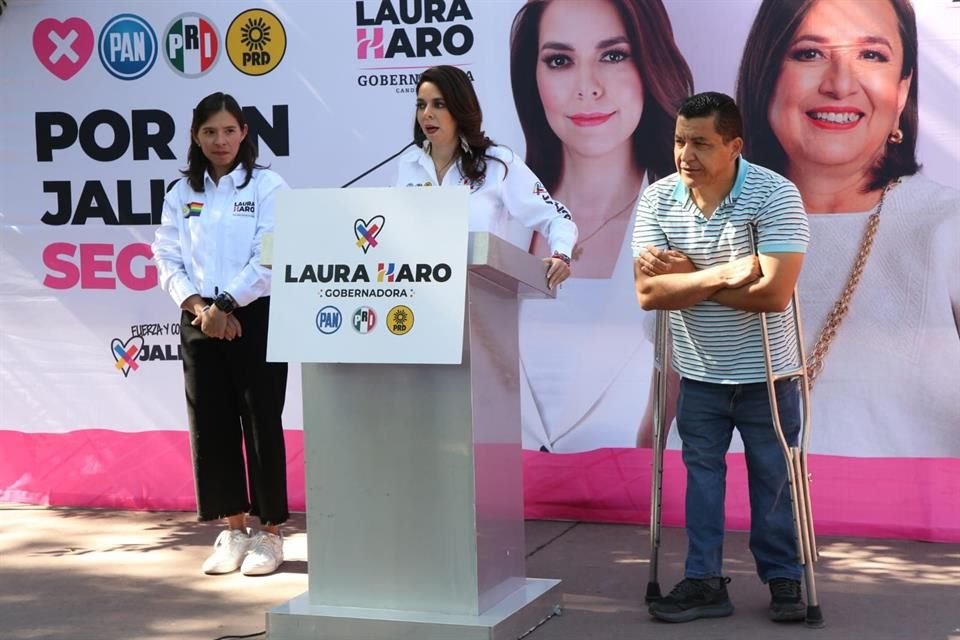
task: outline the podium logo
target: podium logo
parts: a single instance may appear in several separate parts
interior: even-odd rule
[[[414,316],[413,312],[408,306],[402,305],[397,305],[388,311],[387,327],[390,332],[395,335],[405,335],[413,328],[414,322]]]
[[[362,219],[357,219],[354,224],[355,235],[357,240],[356,244],[366,254],[370,248],[378,246],[376,238],[382,230],[385,224],[385,218],[381,215],[377,215],[366,221]]]
[[[115,368],[123,373],[124,377],[128,376],[131,370],[136,371],[140,368],[137,362],[138,356],[144,345],[144,339],[140,336],[133,336],[124,342],[118,338],[114,338],[111,343],[111,348],[115,361]]]
[[[318,330],[325,335],[329,335],[337,332],[340,328],[342,324],[342,315],[339,308],[329,305],[320,309],[315,320]]]
[[[366,305],[357,309],[353,314],[352,323],[354,330],[361,334],[368,334],[374,330],[376,323],[376,314],[374,310]]]
[[[275,15],[262,9],[252,9],[239,14],[232,22],[228,28],[225,41],[228,56],[231,62],[238,70],[247,75],[256,76],[267,74],[279,65],[285,53],[287,41],[284,27]]]
[[[175,72],[187,78],[194,78],[202,76],[212,69],[218,59],[220,51],[220,37],[214,24],[208,17],[195,13],[185,13],[175,18],[166,29],[163,46],[166,61]]]
[[[151,69],[158,55],[158,45],[156,36],[150,25],[140,17],[132,14],[120,14],[111,19],[103,28],[100,35],[98,48],[101,61],[106,70],[115,77],[124,80],[132,80],[142,77]]]

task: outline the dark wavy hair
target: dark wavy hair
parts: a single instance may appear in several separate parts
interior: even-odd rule
[[[195,140],[201,126],[214,115],[221,111],[226,111],[235,117],[241,128],[247,128],[247,124],[240,106],[233,96],[222,92],[217,92],[204,97],[194,109],[190,131],[191,133],[187,168],[181,172],[195,192],[204,192],[204,174],[210,163]],[[248,129],[248,135],[241,141],[236,158],[231,171],[239,164],[243,165],[246,171],[245,181],[238,188],[245,188],[251,179],[253,168],[263,168],[256,163],[257,153]]]
[[[641,78],[644,94],[644,109],[639,123],[632,136],[633,159],[636,165],[646,171],[648,181],[652,182],[676,171],[672,154],[676,111],[685,98],[693,92],[693,76],[674,40],[671,23],[661,0],[608,0],[618,13],[630,44],[632,60]],[[548,190],[556,190],[563,171],[562,143],[550,127],[545,114],[536,79],[540,22],[546,8],[552,0],[529,0],[518,12],[514,19],[511,36],[511,80],[513,96],[526,143],[526,162]]]
[[[745,44],[737,85],[737,99],[742,113],[745,129],[745,154],[752,162],[762,165],[782,174],[786,173],[788,159],[769,122],[769,108],[786,54],[798,28],[816,0],[763,0]],[[899,126],[903,133],[901,144],[887,146],[886,152],[871,170],[866,191],[880,189],[899,177],[915,174],[920,168],[916,158],[918,123],[918,39],[915,14],[909,0],[889,0],[896,14],[904,55],[900,76],[902,80],[912,76],[906,104],[900,117]]]
[[[480,180],[485,175],[488,159],[496,160],[505,166],[500,160],[487,155],[487,150],[496,144],[482,130],[482,112],[477,95],[470,79],[464,71],[452,65],[439,65],[428,69],[423,72],[416,86],[417,93],[424,82],[430,82],[437,87],[444,99],[448,111],[456,123],[459,134],[463,136],[470,149],[470,153],[464,153],[457,148],[460,157],[458,161],[462,174],[472,182]],[[419,125],[415,114],[413,126],[414,142],[423,148],[426,137]]]

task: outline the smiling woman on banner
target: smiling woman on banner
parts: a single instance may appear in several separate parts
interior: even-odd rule
[[[525,447],[556,451],[579,451],[600,447],[631,447],[644,410],[643,389],[648,385],[652,350],[641,326],[647,314],[637,307],[633,290],[632,254],[629,243],[632,234],[635,203],[643,186],[673,172],[672,146],[675,111],[693,89],[692,75],[674,40],[670,20],[661,0],[530,0],[519,11],[514,20],[511,43],[511,78],[515,103],[526,142],[526,158],[532,170],[543,178],[546,187],[576,212],[581,235],[573,253],[575,273],[553,305],[525,299],[520,313],[520,348],[523,367],[523,430]],[[544,255],[543,237],[535,236],[532,251]],[[576,351],[557,351],[555,344],[578,344]]]
[[[414,139],[418,148],[400,157],[397,186],[449,186],[464,185],[469,187],[469,230],[488,231],[502,237],[506,235],[511,217],[546,235],[552,254],[544,259],[548,285],[554,289],[570,275],[570,254],[577,239],[577,228],[565,206],[552,198],[541,182],[513,152],[492,142],[482,130],[482,111],[471,81],[463,71],[453,66],[442,65],[428,69],[422,74],[417,86],[416,114],[414,124]]]
[[[766,0],[761,6],[745,46],[737,92],[744,111],[746,154],[752,160],[782,173],[798,186],[810,217],[811,244],[799,286],[809,364],[816,379],[812,396],[814,428],[810,450],[820,453],[868,456],[960,456],[960,251],[960,192],[917,174],[918,94],[918,40],[915,14],[909,0]]]
[[[204,573],[219,574],[240,570],[247,575],[271,574],[283,561],[282,537],[278,527],[288,519],[284,434],[281,419],[286,387],[287,364],[266,362],[267,323],[269,312],[270,270],[260,264],[263,235],[273,230],[275,196],[286,184],[279,175],[256,164],[256,155],[241,108],[232,96],[217,92],[206,97],[194,108],[187,170],[165,197],[161,223],[152,246],[161,284],[181,310],[181,344],[199,520],[226,519],[228,528],[216,539],[214,552],[203,564]],[[251,539],[245,526],[247,513],[258,517],[263,528]]]

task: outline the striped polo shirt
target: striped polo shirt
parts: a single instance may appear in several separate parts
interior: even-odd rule
[[[775,172],[748,162],[740,157],[735,181],[732,189],[709,218],[705,217],[692,199],[687,188],[675,172],[646,188],[638,203],[632,246],[634,258],[648,245],[682,251],[699,270],[751,255],[750,226],[756,224],[759,252],[764,253],[805,253],[809,238],[808,222],[799,192],[793,183]],[[734,309],[706,299],[686,309],[670,312],[670,328],[673,339],[673,367],[682,377],[700,381],[725,384],[763,382],[766,378],[759,314]],[[767,313],[772,361],[776,372],[798,367],[798,351],[793,328],[792,307],[781,313]]]

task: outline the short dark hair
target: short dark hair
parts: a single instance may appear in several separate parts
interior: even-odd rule
[[[788,161],[785,151],[773,132],[769,120],[769,110],[785,56],[798,28],[816,0],[763,0],[746,41],[738,76],[737,93],[746,122],[745,151],[752,161],[785,175]],[[915,14],[909,0],[889,0],[896,15],[903,48],[903,62],[900,74],[901,80],[912,77],[907,100],[899,121],[903,136],[901,144],[889,144],[879,161],[871,169],[866,190],[880,189],[899,177],[916,174],[920,167],[916,159],[918,124],[918,39]]]
[[[617,10],[630,43],[632,61],[641,79],[644,95],[644,106],[641,118],[632,136],[633,161],[636,167],[645,170],[649,184],[676,171],[672,154],[674,114],[677,107],[693,90],[692,74],[674,39],[669,15],[660,0],[610,0],[611,5]],[[543,15],[551,0],[528,0],[518,11],[514,19],[511,35],[511,81],[514,100],[526,143],[526,163],[541,180],[548,191],[556,190],[563,172],[562,143],[547,121],[536,78],[540,24]]]
[[[241,128],[246,128],[247,124],[242,109],[233,96],[222,92],[215,92],[202,99],[194,109],[190,131],[191,132],[187,168],[181,172],[195,192],[204,192],[204,174],[209,166],[209,161],[195,140],[201,126],[218,112],[225,111],[234,116]],[[238,188],[245,188],[250,181],[253,169],[261,166],[256,164],[257,151],[249,134],[241,141],[232,170],[241,163],[246,170],[245,180]]]
[[[468,75],[458,67],[447,65],[439,65],[428,69],[423,72],[416,86],[417,94],[423,83],[430,82],[437,87],[444,99],[447,108],[456,123],[458,130],[472,151],[468,154],[462,153],[459,160],[460,169],[463,175],[473,182],[483,177],[486,171],[487,150],[496,144],[482,131],[482,112],[476,92]],[[414,140],[418,146],[423,147],[426,137],[415,117],[413,124],[413,132]]]
[[[678,111],[677,115],[688,119],[714,116],[716,130],[721,136],[725,143],[743,135],[743,123],[739,109],[733,98],[720,92],[703,92],[690,97],[683,102]]]

